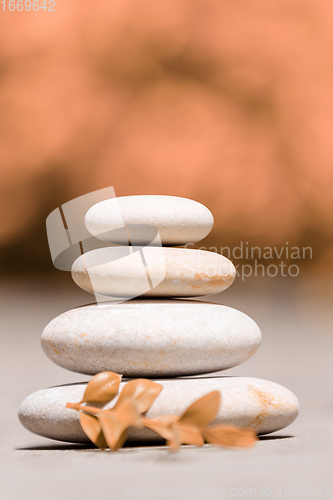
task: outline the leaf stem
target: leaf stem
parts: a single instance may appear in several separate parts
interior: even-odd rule
[[[90,414],[95,415],[103,411],[103,409],[92,406],[86,405],[82,405],[79,403],[67,403],[66,406],[66,408],[74,409],[78,411],[82,411]]]

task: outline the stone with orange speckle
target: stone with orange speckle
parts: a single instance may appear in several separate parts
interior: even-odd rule
[[[148,412],[147,417],[152,418],[165,414],[172,414],[181,415],[184,410],[197,399],[214,390],[219,390],[222,398],[219,410],[214,424],[234,425],[253,429],[259,434],[265,434],[280,430],[291,424],[299,414],[299,403],[296,397],[291,391],[280,385],[270,381],[255,378],[243,377],[206,377],[204,378],[190,378],[166,380],[155,380],[163,385],[163,389]],[[54,387],[39,391],[27,397],[20,406],[19,417],[22,424],[30,431],[48,438],[72,442],[85,443],[90,442],[80,427],[78,412],[66,408],[66,402],[79,402],[82,398],[86,385],[85,383]],[[147,428],[138,429],[131,427],[129,431],[129,440],[142,441],[146,442],[159,437]],[[111,408],[117,399],[105,407]],[[124,386],[122,381],[120,389]]]
[[[72,277],[76,284],[88,292],[113,297],[128,297],[133,298],[138,296],[149,297],[188,297],[201,296],[220,293],[232,284],[236,275],[236,270],[232,262],[223,255],[213,252],[196,249],[160,247],[106,247],[89,251],[76,259],[72,267]]]
[[[57,364],[67,369],[82,373],[95,374],[101,371],[114,371],[130,377],[169,377],[210,372],[222,370],[235,366],[245,361],[255,353],[261,343],[261,333],[259,327],[250,317],[235,309],[221,305],[196,301],[146,299],[148,300],[133,300],[118,304],[89,305],[65,312],[50,322],[46,327],[42,335],[42,346],[48,357]]]

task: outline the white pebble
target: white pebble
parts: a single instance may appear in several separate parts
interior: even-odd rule
[[[175,300],[137,300],[114,305],[90,305],[65,312],[51,321],[46,327],[42,335],[42,345],[46,354],[52,361],[66,369],[80,373],[95,374],[101,371],[114,371],[130,377],[169,377],[210,372],[222,370],[235,366],[245,361],[257,351],[261,341],[261,333],[256,323],[244,313],[230,307],[202,302]]]
[[[220,390],[222,400],[217,417],[213,424],[226,424],[252,428],[259,434],[265,434],[283,429],[292,423],[299,413],[299,403],[295,395],[287,389],[273,382],[260,379],[244,377],[214,377],[210,378],[175,379],[171,380],[155,380],[163,385],[163,389],[147,414],[147,418],[152,418],[165,414],[175,414],[179,415],[198,398],[214,390]],[[67,402],[76,403],[82,399],[86,384],[81,383],[70,385],[60,386],[38,391],[26,398],[22,403],[19,409],[19,418],[21,422],[29,431],[48,438],[71,442],[86,443],[90,441],[81,429],[78,412],[65,407]],[[155,433],[147,429],[129,428],[129,440],[133,440],[146,442],[157,437]],[[114,405],[115,399],[107,408]]]
[[[128,234],[133,245],[142,245],[150,243],[152,233],[149,228],[157,228],[162,244],[167,246],[198,242],[207,236],[213,227],[214,221],[212,214],[207,207],[193,200],[181,197],[157,195],[140,195],[119,197],[99,202],[88,210],[85,219],[86,227],[91,234],[101,240],[118,244],[128,244]],[[121,231],[124,226],[127,230]]]
[[[77,285],[88,292],[113,297],[136,297],[142,295],[146,297],[183,297],[200,296],[219,293],[226,289],[233,283],[236,273],[235,267],[229,259],[218,253],[195,249],[160,247],[106,247],[93,250],[82,255],[75,260],[72,267],[72,277]]]

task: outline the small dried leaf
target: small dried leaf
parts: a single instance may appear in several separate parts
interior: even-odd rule
[[[166,415],[152,419],[142,418],[142,424],[155,432],[165,439],[168,440],[172,440],[174,432],[170,427],[178,420],[178,416],[174,415]]]
[[[126,399],[130,399],[134,400],[137,406],[137,410],[141,413],[145,413],[151,406],[163,388],[161,384],[156,383],[146,379],[134,379],[127,383],[123,388],[120,394],[117,402],[114,408],[115,408]]]
[[[121,380],[121,376],[113,372],[104,371],[106,372],[101,372],[96,375],[88,382],[83,398],[81,402],[90,403],[106,403],[113,399],[118,392],[119,386]]]
[[[106,410],[104,414],[112,414],[127,427],[129,426],[140,427],[142,426],[141,420],[141,416],[137,409],[137,407],[134,401],[129,399],[122,401],[115,409],[115,407],[111,410]]]
[[[200,398],[187,408],[187,409],[182,415],[179,420],[179,423],[188,425],[188,424],[200,427],[203,427],[210,423],[213,419],[214,420],[218,411],[221,399],[220,392],[216,390],[211,392],[204,396]]]
[[[245,428],[241,428],[233,426],[221,425],[216,425],[218,426],[209,427],[202,429],[202,433],[205,440],[209,443],[222,446],[229,447],[250,447],[254,445],[258,438],[254,430]]]
[[[115,448],[113,449],[117,450],[123,446],[127,438],[128,433],[127,428],[126,428],[120,436],[118,440],[115,445]]]
[[[100,424],[107,443],[108,447],[114,450],[117,450],[122,439],[123,435],[127,428],[126,424],[122,423],[115,415],[104,412],[99,413],[97,418]]]
[[[176,426],[179,438],[179,442],[182,444],[187,444],[199,446],[203,446],[204,444],[204,440],[201,431],[198,427],[187,425],[177,423]]]
[[[104,449],[102,448],[107,448],[107,444],[105,439],[100,425],[97,418],[95,416],[86,414],[80,412],[80,416],[79,418],[81,427],[90,440],[98,447]]]
[[[167,440],[167,444],[172,451],[177,451],[179,447],[180,443],[180,438],[179,434],[178,429],[175,423],[172,423],[170,427],[172,434],[171,438]]]

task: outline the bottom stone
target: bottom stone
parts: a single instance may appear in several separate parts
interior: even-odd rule
[[[299,403],[295,395],[287,389],[273,382],[260,379],[244,377],[209,377],[205,378],[159,379],[155,382],[163,384],[163,390],[147,413],[147,417],[152,418],[164,414],[174,414],[181,415],[184,410],[197,399],[214,390],[221,391],[222,400],[218,414],[214,424],[221,423],[251,428],[259,434],[265,434],[280,430],[291,424],[299,414]],[[87,383],[79,383],[49,388],[38,391],[27,397],[22,403],[19,409],[19,418],[24,427],[34,433],[44,437],[67,442],[84,443],[90,442],[82,430],[79,421],[79,415],[77,411],[65,408],[67,402],[75,403],[81,400]],[[152,431],[148,429],[129,428],[128,441],[144,442],[156,440],[158,436]],[[106,408],[112,407],[115,403],[115,398]],[[121,382],[121,389],[125,382]]]

